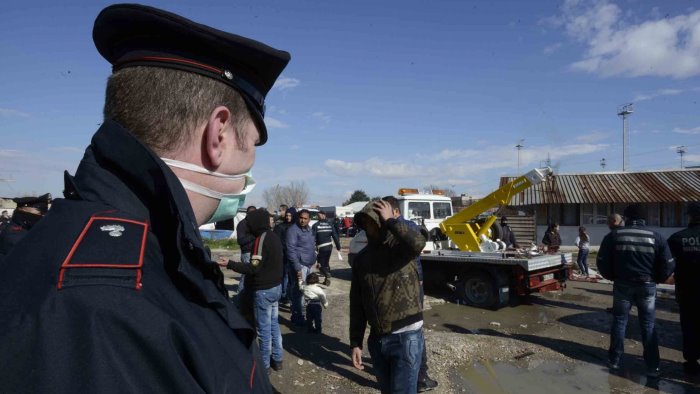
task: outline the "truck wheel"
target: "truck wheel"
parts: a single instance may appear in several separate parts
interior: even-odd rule
[[[465,275],[461,282],[461,294],[467,304],[481,308],[491,308],[495,306],[496,299],[493,279],[487,274],[480,272],[475,273],[470,273]]]
[[[436,227],[429,231],[429,240],[434,241],[443,241],[447,240],[447,238],[444,234],[440,229],[440,228]]]

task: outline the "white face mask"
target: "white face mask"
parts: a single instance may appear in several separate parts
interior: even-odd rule
[[[255,182],[250,171],[244,174],[235,174],[231,175],[210,171],[204,168],[194,164],[166,158],[160,158],[169,166],[217,177],[234,180],[244,178],[245,180],[245,186],[239,193],[229,194],[216,191],[186,180],[178,178],[185,189],[195,193],[219,200],[217,208],[206,223],[213,223],[233,218],[236,214],[239,207],[243,206],[245,199],[245,195],[251,192],[255,186]]]

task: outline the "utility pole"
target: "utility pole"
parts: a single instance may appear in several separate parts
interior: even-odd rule
[[[520,163],[521,165],[520,158],[520,152],[522,148],[524,148],[523,142],[524,144],[524,139],[521,139],[515,147],[517,150],[517,171],[518,177],[520,174]]]
[[[687,151],[685,146],[679,146],[676,151],[680,156],[680,161],[681,167],[679,168],[684,169],[683,156]]]
[[[549,152],[547,158],[545,161],[546,168],[547,167],[551,167],[551,160]]]
[[[622,171],[625,171],[629,169],[629,132],[628,121],[627,119],[634,111],[633,103],[629,103],[621,106],[618,110],[617,115],[622,117],[623,121],[623,166]]]
[[[600,165],[604,172],[606,164],[606,159],[604,158],[603,157],[600,161]]]

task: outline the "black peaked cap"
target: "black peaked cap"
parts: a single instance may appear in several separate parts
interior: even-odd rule
[[[135,4],[117,4],[105,8],[96,18],[93,30],[93,39],[100,54],[113,65],[113,71],[132,66],[151,66],[177,69],[192,72],[213,78],[234,88],[242,95],[260,132],[260,146],[267,141],[267,131],[263,120],[265,97],[291,58],[289,53],[269,47],[263,43],[196,23],[178,15],[152,7]]]

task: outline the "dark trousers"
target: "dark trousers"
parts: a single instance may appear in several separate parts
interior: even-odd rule
[[[681,328],[683,336],[683,356],[685,360],[689,362],[698,361],[700,358],[700,317],[696,309],[699,301],[698,297],[686,297],[689,296],[683,293],[679,300],[680,318]]]
[[[329,246],[322,248],[318,251],[317,257],[317,261],[320,266],[320,271],[324,276],[325,278],[330,279],[331,277],[331,273],[329,263],[330,258],[332,250],[332,247]]]
[[[645,283],[635,284],[616,281],[613,286],[613,323],[611,329],[611,338],[609,350],[609,361],[613,364],[618,364],[624,352],[624,340],[631,306],[635,305],[637,309],[643,348],[643,357],[650,372],[659,367],[659,358],[658,337],[655,327],[655,307],[656,287],[655,283]]]
[[[322,331],[322,306],[320,302],[312,301],[307,304],[306,309],[306,316],[307,326],[310,332],[321,333]]]

